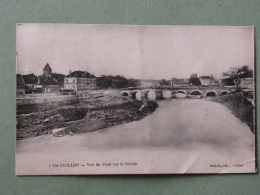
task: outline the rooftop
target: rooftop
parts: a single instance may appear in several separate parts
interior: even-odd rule
[[[53,78],[47,77],[46,80],[45,79],[42,85],[57,85],[59,84],[52,79]]]
[[[37,81],[37,77],[32,73],[27,75],[22,75],[23,79],[25,84],[35,84]]]
[[[75,71],[71,73],[66,77],[72,77],[87,78],[97,78],[95,76],[86,71]]]

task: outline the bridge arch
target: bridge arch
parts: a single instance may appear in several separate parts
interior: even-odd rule
[[[188,93],[184,90],[177,90],[175,93],[175,97],[178,98],[186,98],[187,94]]]
[[[132,99],[142,100],[141,99],[141,93],[138,89],[137,91],[133,91],[132,94]]]
[[[145,98],[146,98],[150,100],[156,100],[156,92],[152,90],[149,90],[145,91]]]
[[[224,95],[228,94],[228,92],[227,91],[223,91],[219,94]]]
[[[163,90],[161,94],[162,98],[166,99],[170,99],[172,96],[172,92],[169,90]]]
[[[121,96],[129,96],[129,91],[122,91],[121,94]]]
[[[202,98],[202,91],[198,90],[192,90],[190,93],[190,97],[193,98]]]
[[[218,96],[217,92],[212,90],[208,91],[207,90],[206,96]]]

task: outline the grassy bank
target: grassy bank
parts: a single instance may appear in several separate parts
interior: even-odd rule
[[[252,98],[252,94],[248,94],[248,92],[236,91],[236,92],[220,96],[216,99],[215,97],[214,101],[216,101],[220,103],[226,107],[238,118],[243,122],[247,124],[250,128],[253,133],[255,133],[255,122],[254,124],[255,119],[255,115],[254,111],[255,109],[252,103],[247,99],[248,97]]]

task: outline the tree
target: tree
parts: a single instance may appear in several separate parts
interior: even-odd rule
[[[160,85],[164,86],[162,85],[168,85],[168,82],[164,79],[162,79],[160,83]]]
[[[253,70],[251,69],[250,68],[248,65],[245,65],[241,67],[239,71],[239,73],[241,78],[252,78],[253,76]]]
[[[128,87],[128,81],[125,77],[121,75],[118,75],[114,77],[111,77],[112,81],[112,84],[113,88],[124,88]]]
[[[131,78],[129,79],[128,80],[128,87],[140,87],[141,82],[139,81],[141,80]]]
[[[106,76],[108,75],[102,75],[101,77],[97,78],[97,85],[98,87],[107,89],[108,88],[124,88],[128,87],[128,80],[123,76],[119,75],[115,76],[110,75]]]
[[[103,75],[102,76],[97,78],[97,86],[101,88],[108,88],[112,86],[112,81],[109,76]]]
[[[239,84],[240,84],[242,79],[244,78],[248,78],[253,77],[253,70],[250,69],[248,65],[245,65],[241,67],[231,67],[229,71],[228,72],[224,72],[222,75],[228,79],[234,80],[233,81],[237,88],[238,88]]]
[[[200,86],[201,84],[200,80],[198,79],[200,78],[190,78],[189,81],[189,83],[191,83],[196,86]]]

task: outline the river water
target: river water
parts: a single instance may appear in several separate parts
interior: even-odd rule
[[[132,169],[122,169],[119,173],[148,173],[152,171],[154,173],[190,173],[241,172],[254,171],[254,157],[255,159],[254,142],[255,138],[249,127],[237,118],[225,107],[218,103],[201,99],[170,99],[172,100],[159,101],[159,106],[155,112],[141,120],[115,126],[102,130],[71,136],[66,136],[59,138],[47,135],[17,141],[17,160],[18,164],[28,163],[33,166],[28,159],[38,159],[40,163],[43,159],[51,159],[55,161],[76,159],[81,162],[91,159],[94,163],[106,159],[112,159],[115,161],[125,160],[138,162],[139,166]],[[18,167],[18,172],[23,173],[25,167]],[[95,170],[83,170],[87,173],[95,173]],[[103,169],[103,173],[110,173],[108,169]],[[112,169],[113,173],[117,174],[118,169]],[[42,174],[47,173],[46,169]],[[57,174],[61,174],[58,170]]]

